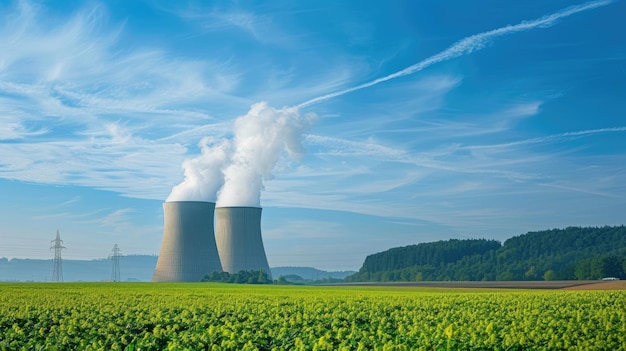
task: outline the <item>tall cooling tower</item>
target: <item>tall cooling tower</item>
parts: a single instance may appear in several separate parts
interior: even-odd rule
[[[271,280],[271,274],[264,249],[261,233],[261,215],[262,209],[255,207],[219,207],[215,209],[216,223],[216,241],[223,271],[231,273],[237,273],[243,270],[262,270],[266,272]]]
[[[222,271],[215,240],[214,229],[214,217],[215,203],[191,201],[178,201],[163,203],[164,215],[164,228],[162,244],[152,280],[154,282],[198,282],[206,275],[214,271]]]

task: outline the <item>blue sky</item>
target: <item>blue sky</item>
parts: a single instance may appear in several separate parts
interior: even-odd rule
[[[311,266],[324,269],[358,269],[366,255],[396,246],[453,238],[490,238],[501,240],[530,231],[571,226],[623,225],[626,193],[626,11],[625,1],[572,2],[568,1],[331,1],[159,2],[155,1],[65,2],[0,1],[0,233],[0,257],[52,258],[49,243],[59,228],[68,259],[105,258],[116,242],[125,254],[158,254],[162,236],[162,203],[184,178],[182,167],[222,141],[236,144],[238,119],[249,115],[260,102],[270,111],[291,111],[307,121],[291,135],[295,152],[281,144],[265,175],[260,198],[264,242],[270,266]]]

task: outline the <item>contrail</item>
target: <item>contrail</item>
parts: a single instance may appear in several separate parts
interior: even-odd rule
[[[626,132],[626,127],[614,127],[610,128],[594,129],[579,131],[559,133],[545,136],[501,144],[489,145],[479,145],[462,147],[459,149],[467,149],[471,150],[480,149],[490,149],[511,147],[515,146],[548,142],[568,138],[573,138],[583,136],[606,133]]]
[[[530,21],[524,21],[515,25],[510,25],[464,38],[441,52],[429,57],[424,60],[397,72],[354,87],[342,90],[317,97],[304,102],[295,107],[301,108],[352,92],[373,86],[383,82],[415,73],[420,71],[434,64],[468,54],[481,49],[490,41],[498,37],[514,33],[526,31],[537,28],[546,28],[555,24],[557,20],[567,17],[574,14],[610,4],[614,0],[601,0],[586,3],[565,8],[552,14]]]

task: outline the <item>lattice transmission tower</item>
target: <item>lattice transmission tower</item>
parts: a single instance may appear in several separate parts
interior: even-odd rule
[[[57,230],[56,234],[56,238],[50,242],[53,244],[50,248],[51,250],[54,249],[55,253],[53,264],[53,268],[52,281],[57,282],[63,282],[62,262],[61,251],[66,248],[62,245],[63,241],[60,238],[59,230]]]
[[[111,281],[115,282],[119,282],[120,280],[120,267],[119,262],[120,260],[123,256],[117,244],[115,244],[112,250],[112,254],[108,257],[113,261],[111,276]]]

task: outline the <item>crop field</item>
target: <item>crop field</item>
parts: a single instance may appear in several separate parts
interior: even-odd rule
[[[319,287],[226,285],[221,284],[97,283],[2,283],[0,287],[0,350],[7,350],[527,350],[626,350],[626,291],[610,290],[599,291],[456,289],[397,287]]]

